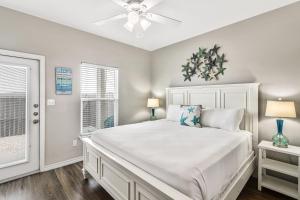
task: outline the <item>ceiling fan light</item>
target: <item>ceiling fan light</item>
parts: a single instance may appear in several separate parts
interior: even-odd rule
[[[138,23],[139,21],[139,14],[137,12],[131,11],[133,12],[129,12],[128,15],[128,22],[134,25]]]
[[[151,26],[151,22],[145,19],[141,19],[140,22],[140,24],[143,30],[145,31]]]
[[[132,32],[134,27],[135,26],[128,21],[125,25],[124,23],[124,28],[128,30],[130,32]]]

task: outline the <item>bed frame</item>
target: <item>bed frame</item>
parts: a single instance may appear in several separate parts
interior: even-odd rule
[[[95,143],[89,137],[82,138],[83,144],[83,155],[84,159],[82,172],[85,179],[87,176],[87,171],[114,199],[121,200],[168,200],[172,199],[181,200],[193,200],[179,191],[156,178],[142,169]],[[258,83],[251,83],[249,84],[211,85],[205,86],[174,87],[166,89],[166,105],[175,104],[200,104],[207,108],[241,108],[245,109],[245,116],[242,123],[242,128],[253,133],[253,151],[230,184],[222,193],[221,200],[235,200],[254,171],[256,164],[256,152],[258,141]]]

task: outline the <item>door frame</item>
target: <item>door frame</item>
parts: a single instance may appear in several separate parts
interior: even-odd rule
[[[13,51],[2,49],[0,49],[0,55],[7,56],[36,60],[39,61],[39,79],[40,85],[39,83],[40,91],[40,95],[39,99],[40,103],[40,120],[39,139],[39,171],[45,171],[45,107],[46,109],[45,100],[45,56],[35,54],[31,54],[22,52]]]

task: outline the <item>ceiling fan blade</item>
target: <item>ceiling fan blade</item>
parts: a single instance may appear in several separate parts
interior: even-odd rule
[[[127,18],[127,14],[123,13],[125,14],[120,14],[109,18],[98,21],[94,23],[95,25],[100,26],[106,24],[106,23],[121,19],[126,18]]]
[[[182,23],[182,21],[161,15],[152,13],[147,13],[146,16],[147,19],[151,21],[156,22],[163,24],[175,24]]]
[[[157,5],[163,1],[164,0],[144,0],[141,4],[141,5],[145,5],[146,6],[146,10],[148,10],[153,7]]]
[[[126,0],[112,0],[113,2],[121,6],[122,7],[127,8],[128,4]]]

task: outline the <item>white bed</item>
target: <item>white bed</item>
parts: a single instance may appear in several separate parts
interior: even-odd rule
[[[166,120],[160,120],[156,121],[140,123],[102,130],[95,133],[91,136],[92,141],[100,145],[119,156],[180,191],[193,199],[205,200],[218,199],[226,187],[248,159],[252,152],[252,134],[246,131],[232,132],[214,128],[200,128],[181,126],[178,122],[174,122]]]
[[[200,104],[212,108],[243,108],[246,112],[242,127],[246,131],[233,132],[212,128],[197,128],[180,126],[178,122],[173,122],[165,120],[161,120],[117,127],[100,131],[89,138],[84,138],[84,176],[88,172],[116,199],[141,200],[175,199],[186,200],[196,199],[203,200],[214,200],[218,199],[235,200],[254,170],[255,164],[254,160],[255,156],[253,152],[257,145],[257,98],[258,84],[238,84],[236,85],[208,86],[194,87],[172,88],[167,89],[167,104]]]

